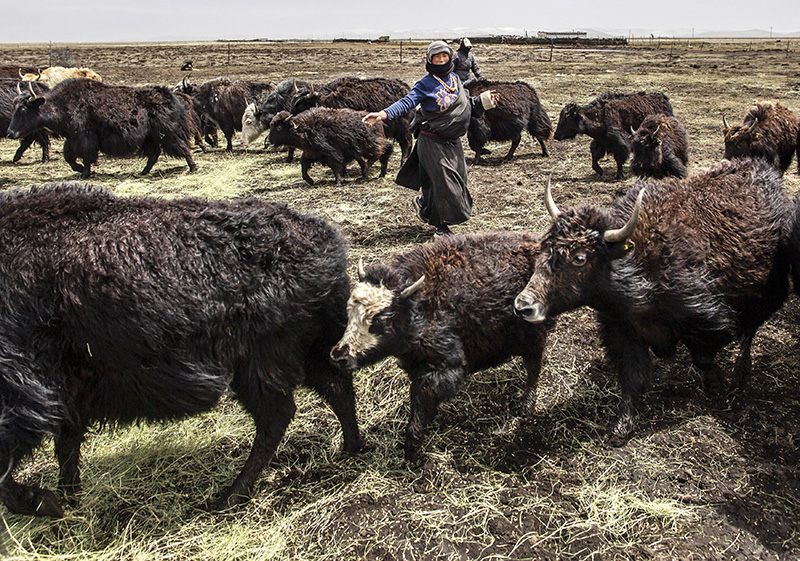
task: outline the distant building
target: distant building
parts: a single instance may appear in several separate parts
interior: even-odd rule
[[[558,32],[538,31],[537,36],[544,39],[587,39],[587,32],[576,31],[562,32]]]

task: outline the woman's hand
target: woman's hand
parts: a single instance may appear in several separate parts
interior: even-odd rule
[[[385,111],[382,110],[378,112],[373,112],[369,113],[362,118],[362,122],[368,125],[368,126],[372,126],[378,122],[382,121],[387,119],[387,115]]]

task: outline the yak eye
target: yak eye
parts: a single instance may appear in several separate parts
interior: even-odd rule
[[[571,264],[577,267],[581,267],[585,265],[588,259],[587,252],[582,250],[578,250],[570,254],[570,257],[569,257]]]

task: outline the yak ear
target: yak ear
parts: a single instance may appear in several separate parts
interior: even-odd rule
[[[407,299],[418,291],[422,286],[425,280],[425,275],[422,275],[418,280],[411,285],[407,287],[400,293],[399,297],[402,299]]]

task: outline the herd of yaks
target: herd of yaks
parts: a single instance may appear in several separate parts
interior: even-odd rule
[[[554,137],[592,136],[593,169],[604,153],[612,153],[620,167],[633,150],[635,170],[656,178],[639,180],[607,209],[589,205],[559,209],[547,181],[544,200],[553,222],[545,233],[495,231],[444,237],[368,267],[359,262],[357,284],[349,286],[346,240],[335,225],[259,199],[224,201],[116,196],[101,188],[68,182],[0,192],[0,498],[12,513],[61,517],[64,508],[55,492],[15,481],[12,472],[49,435],[54,436],[61,491],[70,499],[80,490],[80,447],[90,424],[178,418],[210,409],[229,389],[253,417],[257,429],[250,455],[236,480],[222,492],[215,506],[223,509],[243,502],[272,456],[295,411],[292,390],[302,383],[320,393],[341,422],[346,451],[361,449],[353,385],[353,370],[392,355],[411,378],[410,417],[405,436],[405,458],[415,460],[440,402],[454,395],[467,374],[521,356],[528,374],[521,410],[533,411],[546,338],[560,314],[586,305],[596,310],[602,342],[619,375],[623,399],[609,437],[622,444],[633,434],[637,399],[652,377],[652,356],[669,357],[683,343],[712,395],[728,385],[714,358],[733,339],[740,345],[733,378],[737,390],[746,387],[751,369],[750,349],[757,330],[800,285],[800,210],[783,190],[782,177],[798,147],[798,119],[779,103],[759,103],[738,126],[726,127],[726,160],[687,178],[685,132],[662,93],[604,94],[584,107],[570,104],[562,111]],[[93,149],[115,154],[147,153],[149,170],[168,136],[165,152],[174,153],[201,134],[211,141],[218,125],[230,143],[233,130],[244,126],[249,142],[276,123],[303,134],[276,142],[303,150],[304,165],[322,158],[337,174],[353,158],[363,166],[384,155],[359,151],[364,138],[328,153],[303,132],[301,100],[333,112],[380,109],[387,106],[344,108],[336,81],[321,87],[289,81],[270,87],[258,104],[225,91],[236,82],[217,78],[193,88],[184,80],[185,100],[166,88],[125,88],[127,132],[107,129],[91,142],[78,137],[105,118],[102,92],[116,88],[77,78],[42,93],[17,79],[12,124],[32,119],[65,138],[64,158],[86,177]],[[524,129],[540,141],[544,153],[552,128],[531,86],[490,82],[501,93],[499,107],[471,126],[469,141],[479,159],[487,140],[512,140],[510,159]],[[396,139],[407,156],[411,131],[386,129],[378,149],[389,150],[386,135]],[[52,107],[59,91],[78,92],[71,112]],[[381,80],[346,79],[337,81],[363,93]],[[12,128],[13,135],[27,138],[39,128]],[[131,129],[144,136],[141,145],[129,144]],[[333,116],[328,143],[341,132]]]

